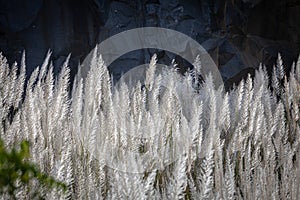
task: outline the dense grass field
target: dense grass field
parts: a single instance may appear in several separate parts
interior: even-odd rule
[[[147,70],[145,83],[138,83],[132,88],[122,81],[114,87],[106,67],[100,57],[94,56],[91,62],[91,69],[85,80],[78,78],[74,81],[73,88],[70,92],[68,61],[64,65],[58,77],[54,77],[48,54],[42,66],[34,71],[25,87],[25,63],[24,58],[21,65],[8,66],[6,59],[0,56],[0,136],[6,146],[10,148],[25,139],[29,141],[31,154],[30,161],[35,164],[44,172],[67,185],[66,193],[56,189],[41,191],[47,199],[296,199],[300,199],[300,120],[299,116],[300,98],[300,60],[293,65],[289,74],[285,74],[280,56],[271,77],[261,65],[253,78],[249,76],[230,91],[225,91],[221,88],[215,88],[212,76],[206,76],[203,83],[198,84],[200,64],[195,62],[195,69],[182,76],[174,70],[166,70],[158,76],[155,72],[156,61],[154,56]],[[30,199],[30,190],[38,186],[33,180],[29,186],[19,187],[15,192],[16,199]],[[4,192],[0,198],[9,199],[8,194]]]

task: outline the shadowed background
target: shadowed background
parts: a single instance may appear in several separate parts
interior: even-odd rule
[[[55,68],[54,73],[58,73],[61,65],[69,54],[72,53],[70,65],[71,69],[71,79],[76,74],[78,65],[93,48],[98,43],[117,33],[133,28],[151,26],[169,28],[186,34],[199,42],[209,53],[218,66],[227,87],[238,81],[248,73],[252,73],[262,61],[270,69],[275,62],[278,52],[281,53],[288,70],[292,62],[296,60],[299,53],[300,43],[300,0],[294,0],[151,0],[121,0],[117,1],[101,0],[53,0],[49,1],[43,0],[33,0],[29,1],[21,0],[0,0],[0,49],[7,58],[10,63],[15,61],[19,62],[23,51],[26,50],[27,75],[31,74],[34,68],[42,63],[48,50],[52,50],[52,58]],[[188,66],[184,61],[169,52],[152,49],[144,49],[129,53],[121,57],[109,66],[110,71],[116,79],[131,68],[149,62],[152,53],[158,53],[158,62],[168,64],[175,58],[179,65],[181,73],[185,71]]]

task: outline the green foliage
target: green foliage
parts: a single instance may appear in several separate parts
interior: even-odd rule
[[[56,188],[66,190],[66,186],[64,183],[56,181],[56,180],[46,174],[41,172],[36,166],[28,161],[30,157],[29,146],[29,142],[24,140],[20,144],[19,148],[13,148],[9,151],[5,146],[2,140],[0,140],[0,194],[3,195],[8,194],[11,198],[15,199],[16,195],[15,193],[18,189],[27,187],[28,190],[33,190],[35,191],[30,191],[32,198],[37,197],[42,198],[43,196],[42,192],[40,192],[44,190],[41,188],[45,188],[49,190]],[[30,188],[30,183],[36,179],[39,183],[39,187],[35,188]]]

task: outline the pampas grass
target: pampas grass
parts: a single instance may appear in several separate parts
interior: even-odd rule
[[[0,55],[0,134],[6,145],[11,146],[26,138],[31,144],[31,161],[37,164],[42,171],[67,184],[68,192],[53,191],[49,193],[45,192],[45,199],[300,199],[300,155],[299,151],[300,133],[299,117],[300,95],[300,59],[293,65],[288,78],[284,70],[280,55],[270,81],[264,67],[259,67],[254,78],[248,77],[227,93],[222,88],[215,90],[212,76],[208,75],[203,83],[195,90],[201,62],[197,60],[195,70],[181,77],[175,70],[168,70],[159,76],[155,75],[156,57],[152,58],[147,74],[145,86],[139,83],[131,89],[124,81],[114,88],[104,62],[94,53],[90,66],[90,71],[85,81],[78,76],[74,82],[73,91],[69,91],[69,76],[68,59],[65,63],[57,79],[53,76],[53,67],[50,62],[50,53],[46,58],[44,64],[33,72],[25,88],[25,63],[24,56],[20,68],[15,64],[10,67],[4,57]],[[18,191],[25,197],[27,191]]]

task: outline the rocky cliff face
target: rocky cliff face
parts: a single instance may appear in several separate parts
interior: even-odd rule
[[[273,65],[279,51],[282,55],[288,66],[297,58],[300,46],[300,0],[179,0],[145,0],[133,1],[121,0],[117,1],[99,0],[53,0],[49,1],[41,0],[26,1],[22,0],[0,0],[0,49],[10,62],[19,61],[23,51],[26,51],[28,74],[30,74],[36,66],[41,64],[49,48],[53,52],[52,56],[56,72],[69,53],[72,53],[71,59],[72,77],[77,71],[77,66],[94,47],[98,43],[112,35],[132,28],[150,26],[164,27],[179,31],[188,35],[203,45],[210,54],[219,68],[224,79],[228,85],[239,80],[248,72],[253,72],[260,62],[264,62],[269,67]],[[123,56],[110,66],[110,70],[117,78],[132,67],[148,62],[154,51],[158,54],[159,62],[169,63],[175,56],[168,52],[150,49],[146,49],[129,53]],[[182,68],[187,68],[184,63]]]

